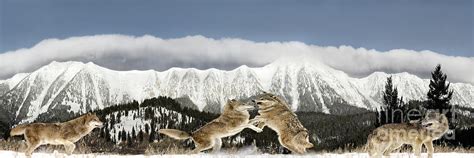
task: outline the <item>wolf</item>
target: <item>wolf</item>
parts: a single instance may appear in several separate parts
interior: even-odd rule
[[[89,113],[69,121],[61,123],[39,123],[25,124],[19,125],[10,130],[10,136],[24,135],[27,144],[27,148],[25,152],[26,156],[31,156],[34,150],[41,145],[49,144],[56,145],[63,145],[68,155],[72,154],[75,148],[75,142],[76,142],[83,137],[88,134],[95,128],[101,127],[103,124],[99,119],[96,114]]]
[[[427,148],[428,156],[429,158],[433,158],[433,141],[443,136],[449,129],[448,121],[447,117],[443,114],[431,111],[428,111],[425,117],[419,123],[415,122],[405,123],[401,123],[387,124],[377,128],[369,135],[367,145],[367,149],[371,157],[377,158],[381,158],[383,153],[384,156],[389,156],[390,153],[405,144],[408,144],[412,146],[416,156],[419,157],[421,156],[421,149],[423,144]]]
[[[306,153],[306,148],[312,148],[313,144],[309,140],[309,132],[301,123],[294,112],[292,112],[288,104],[284,100],[279,97],[269,93],[264,92],[264,93],[252,101],[257,104],[258,108],[258,114],[255,118],[250,121],[251,124],[257,124],[258,128],[263,128],[267,126],[273,130],[278,134],[278,139],[281,145],[289,150],[294,153],[302,154]]]
[[[249,128],[257,132],[261,132],[263,130],[249,123],[250,117],[248,110],[254,109],[254,106],[243,103],[234,99],[228,100],[221,115],[217,118],[208,123],[197,130],[191,133],[189,133],[175,129],[161,129],[157,132],[179,140],[192,139],[197,147],[191,153],[198,153],[205,150],[213,148],[213,151],[216,152],[220,150],[222,143],[222,138],[232,136],[240,132],[245,128]]]

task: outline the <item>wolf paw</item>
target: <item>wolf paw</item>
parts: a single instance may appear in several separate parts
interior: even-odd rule
[[[264,132],[263,131],[263,129],[257,128],[254,130],[258,133]]]

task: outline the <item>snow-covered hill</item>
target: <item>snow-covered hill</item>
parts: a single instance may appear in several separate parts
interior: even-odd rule
[[[284,96],[291,105],[293,110],[308,111],[318,111],[330,113],[343,105],[369,109],[375,109],[381,105],[381,93],[387,77],[391,75],[400,93],[406,100],[417,99],[424,99],[428,90],[429,81],[407,73],[389,74],[377,72],[363,78],[350,77],[345,73],[318,62],[306,60],[289,60],[281,59],[262,67],[254,68],[242,66],[230,71],[213,69],[201,70],[190,68],[174,68],[161,72],[151,70],[145,71],[116,71],[101,67],[92,63],[70,62],[53,62],[31,73],[17,75],[10,79],[0,81],[0,112],[4,112],[12,122],[32,121],[45,114],[83,113],[93,109],[100,109],[115,104],[159,96],[168,96],[174,98],[187,97],[202,110],[218,112],[225,101],[230,98],[247,98],[265,91],[269,91]],[[473,84],[453,83],[450,87],[455,91],[452,102],[464,106],[474,107],[474,88]]]

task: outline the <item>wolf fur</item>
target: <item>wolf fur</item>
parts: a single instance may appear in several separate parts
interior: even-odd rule
[[[424,118],[420,123],[415,122],[405,123],[387,124],[377,128],[370,134],[368,138],[367,149],[371,157],[376,158],[381,158],[383,153],[384,156],[389,156],[390,153],[405,144],[408,144],[412,146],[416,156],[420,158],[422,145],[423,145],[427,148],[428,156],[429,158],[433,158],[433,141],[441,137],[449,130],[448,121],[447,117],[443,114],[435,112],[428,112]]]
[[[66,152],[71,155],[75,148],[75,143],[84,136],[90,133],[94,128],[102,126],[102,123],[99,119],[95,114],[88,113],[75,119],[62,123],[39,123],[25,124],[19,125],[10,130],[10,136],[24,135],[27,144],[27,148],[25,152],[26,156],[31,156],[34,150],[41,145],[47,144],[58,145],[64,145]]]
[[[294,112],[292,112],[288,104],[284,100],[279,97],[269,93],[264,93],[252,101],[255,102],[259,108],[258,113],[260,114],[250,121],[251,124],[257,124],[259,128],[263,128],[267,126],[273,130],[278,134],[278,139],[281,145],[294,153],[302,154],[306,153],[306,148],[312,148],[313,144],[309,140],[309,132],[301,123]]]
[[[214,120],[208,123],[194,132],[190,133],[175,129],[160,129],[159,133],[166,135],[172,138],[180,140],[191,139],[195,142],[196,148],[191,152],[198,153],[205,150],[213,148],[214,153],[215,152],[220,150],[222,143],[221,138],[232,136],[240,132],[245,128],[249,128],[257,132],[262,132],[262,130],[251,124],[249,124],[249,119],[250,115],[248,110],[255,108],[253,106],[245,104],[234,99],[227,101],[226,105],[224,106],[224,110],[220,116]]]

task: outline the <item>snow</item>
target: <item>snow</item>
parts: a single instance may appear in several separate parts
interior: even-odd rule
[[[92,154],[77,154],[67,155],[60,152],[56,151],[52,153],[45,153],[37,152],[33,153],[32,158],[108,158],[112,157],[123,158],[182,158],[245,158],[259,158],[263,157],[270,158],[369,158],[368,154],[364,153],[346,153],[342,154],[328,153],[310,153],[303,155],[282,155],[280,154],[276,155],[253,153],[243,153],[239,152],[235,154],[218,153],[214,154],[203,153],[199,154],[181,155],[127,155],[105,154],[100,153]],[[474,158],[474,153],[435,153],[433,157],[436,158]],[[0,157],[5,158],[26,158],[26,156],[22,153],[11,151],[6,151],[0,150]],[[389,158],[414,158],[415,156],[410,153],[393,153]],[[428,154],[423,153],[421,158],[426,158]]]
[[[6,80],[2,80],[1,79],[0,84],[5,83],[9,86],[9,89],[13,89],[16,85],[26,77],[30,74],[28,73],[19,73],[13,76],[13,77]]]
[[[217,104],[224,106],[226,99],[239,99],[246,98],[265,91],[269,91],[280,95],[284,95],[291,105],[293,110],[297,109],[300,103],[300,96],[307,94],[315,105],[321,105],[322,111],[328,113],[331,103],[341,100],[358,107],[369,109],[375,109],[381,105],[381,94],[387,77],[392,75],[395,86],[399,89],[399,93],[405,100],[420,99],[425,99],[429,81],[407,73],[388,74],[381,72],[376,72],[366,77],[360,78],[354,78],[341,71],[332,68],[317,61],[289,59],[280,59],[263,67],[251,68],[244,65],[229,71],[213,69],[202,70],[191,68],[173,68],[160,72],[151,70],[141,71],[136,70],[128,71],[116,71],[101,67],[90,62],[86,64],[79,62],[54,62],[28,74],[19,74],[10,79],[1,81],[18,88],[22,88],[16,85],[27,85],[25,89],[10,92],[21,93],[13,95],[24,99],[22,105],[14,105],[21,108],[25,104],[30,104],[27,120],[32,121],[40,114],[51,108],[53,101],[62,95],[70,95],[72,91],[78,91],[77,96],[68,96],[57,105],[69,105],[71,110],[84,112],[85,94],[92,94],[92,101],[89,106],[93,109],[100,108],[115,104],[136,100],[140,102],[145,99],[160,96],[167,96],[173,98],[188,97],[202,110],[208,104]],[[462,83],[452,83],[451,87],[455,92],[451,102],[463,106],[474,107],[474,85]],[[88,89],[79,85],[68,88],[69,84],[77,80],[91,77],[86,84],[93,84],[92,88]],[[26,98],[34,98],[31,102],[25,103]],[[301,78],[308,78],[305,82],[301,82]],[[35,84],[38,78],[41,84]],[[84,77],[76,78],[81,73]]]

